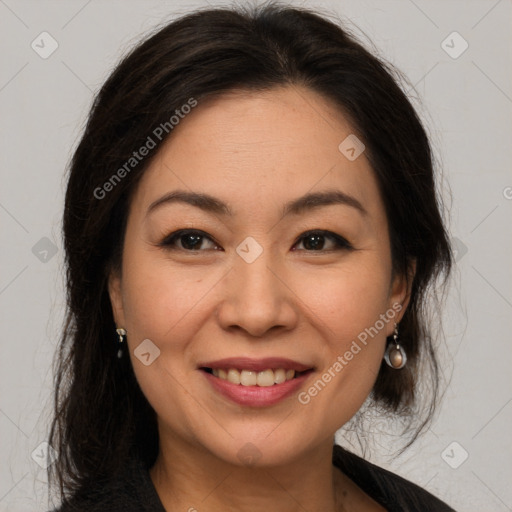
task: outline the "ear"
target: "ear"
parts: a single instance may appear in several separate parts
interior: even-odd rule
[[[113,313],[114,320],[117,327],[125,327],[125,318],[122,297],[122,281],[121,276],[119,271],[113,270],[109,273],[108,283],[108,287],[109,295]]]
[[[409,304],[412,287],[416,271],[416,262],[415,260],[410,263],[407,273],[394,274],[391,284],[388,307],[397,312],[393,322],[389,322],[386,335],[389,336],[393,333],[394,327],[394,321],[398,324],[401,320]]]

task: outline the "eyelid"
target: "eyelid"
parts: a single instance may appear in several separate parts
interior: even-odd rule
[[[309,250],[300,250],[309,253],[323,253],[341,250],[350,250],[354,248],[349,241],[344,237],[338,234],[328,230],[317,229],[313,229],[301,233],[292,245],[292,249],[301,241],[311,235],[320,235],[335,242],[335,249],[322,249],[317,251]],[[174,231],[168,235],[159,243],[157,245],[169,250],[172,248],[178,250],[191,253],[203,252],[206,250],[188,250],[172,247],[178,238],[187,234],[194,234],[199,235],[209,240],[218,247],[222,246],[209,234],[199,229],[189,228],[185,228]],[[215,249],[207,249],[210,250],[217,250]]]
[[[318,229],[313,229],[304,232],[297,238],[293,245],[294,246],[302,240],[308,236],[317,234],[331,239],[335,242],[336,247],[330,250],[306,251],[305,252],[313,253],[318,252],[316,253],[328,252],[345,249],[348,250],[354,249],[353,248],[352,244],[344,237],[338,234],[328,230]]]
[[[209,240],[219,247],[220,245],[212,236],[205,232],[199,229],[191,228],[186,228],[182,229],[179,229],[165,236],[161,242],[156,245],[169,249],[172,244],[181,236],[188,234],[194,234],[202,236],[204,238]],[[197,251],[189,250],[184,250],[177,248],[177,250],[181,250],[185,252],[191,252],[189,253],[198,252],[203,252],[204,250]]]

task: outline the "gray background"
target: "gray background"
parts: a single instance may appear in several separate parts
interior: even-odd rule
[[[375,44],[384,56],[406,73],[422,103],[415,101],[428,127],[445,175],[441,185],[450,214],[450,231],[458,250],[455,276],[443,313],[444,334],[443,363],[449,385],[440,412],[430,431],[402,456],[389,461],[386,439],[377,443],[371,458],[432,491],[460,511],[477,512],[512,510],[512,482],[510,421],[512,413],[511,345],[510,341],[512,288],[510,219],[512,205],[511,140],[512,127],[511,0],[447,1],[405,0],[324,2],[313,0],[294,4],[325,8],[356,24]],[[79,136],[94,93],[100,86],[120,56],[152,27],[205,2],[105,1],[29,1],[0,0],[1,65],[0,69],[1,153],[0,221],[2,238],[0,273],[1,356],[0,361],[0,511],[47,510],[45,470],[40,467],[48,458],[43,443],[47,435],[52,378],[51,363],[61,324],[64,305],[60,221],[63,200],[64,170]],[[30,45],[45,30],[59,43],[56,51],[44,60]],[[454,30],[470,45],[457,59],[449,56],[441,45]],[[462,40],[447,39],[452,53],[460,51]],[[45,52],[50,46],[50,39],[45,39]]]

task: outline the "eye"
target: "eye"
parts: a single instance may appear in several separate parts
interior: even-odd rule
[[[212,238],[202,231],[196,230],[179,230],[167,236],[159,245],[168,249],[174,249],[186,251],[194,251],[218,249],[219,247],[212,239]]]
[[[296,243],[294,247],[300,242],[303,246],[303,250],[310,252],[315,252],[348,249],[353,249],[349,242],[339,235],[325,230],[309,231],[302,235]]]
[[[167,236],[159,245],[167,249],[174,250],[180,250],[190,252],[208,250],[217,250],[221,248],[209,235],[199,230],[192,230],[179,230]],[[295,248],[299,243],[304,247],[299,249],[309,252],[316,252],[337,250],[352,249],[352,247],[348,241],[339,235],[325,230],[318,230],[308,232],[300,236],[293,246],[292,250],[298,250]]]

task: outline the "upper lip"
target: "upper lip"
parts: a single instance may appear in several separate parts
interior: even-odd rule
[[[247,357],[232,357],[230,358],[225,358],[220,360],[204,362],[199,364],[199,368],[222,369],[228,369],[232,368],[240,370],[259,371],[263,371],[269,369],[292,369],[298,372],[300,372],[312,369],[312,366],[297,362],[290,359],[278,357],[270,357],[259,359],[255,359]]]

